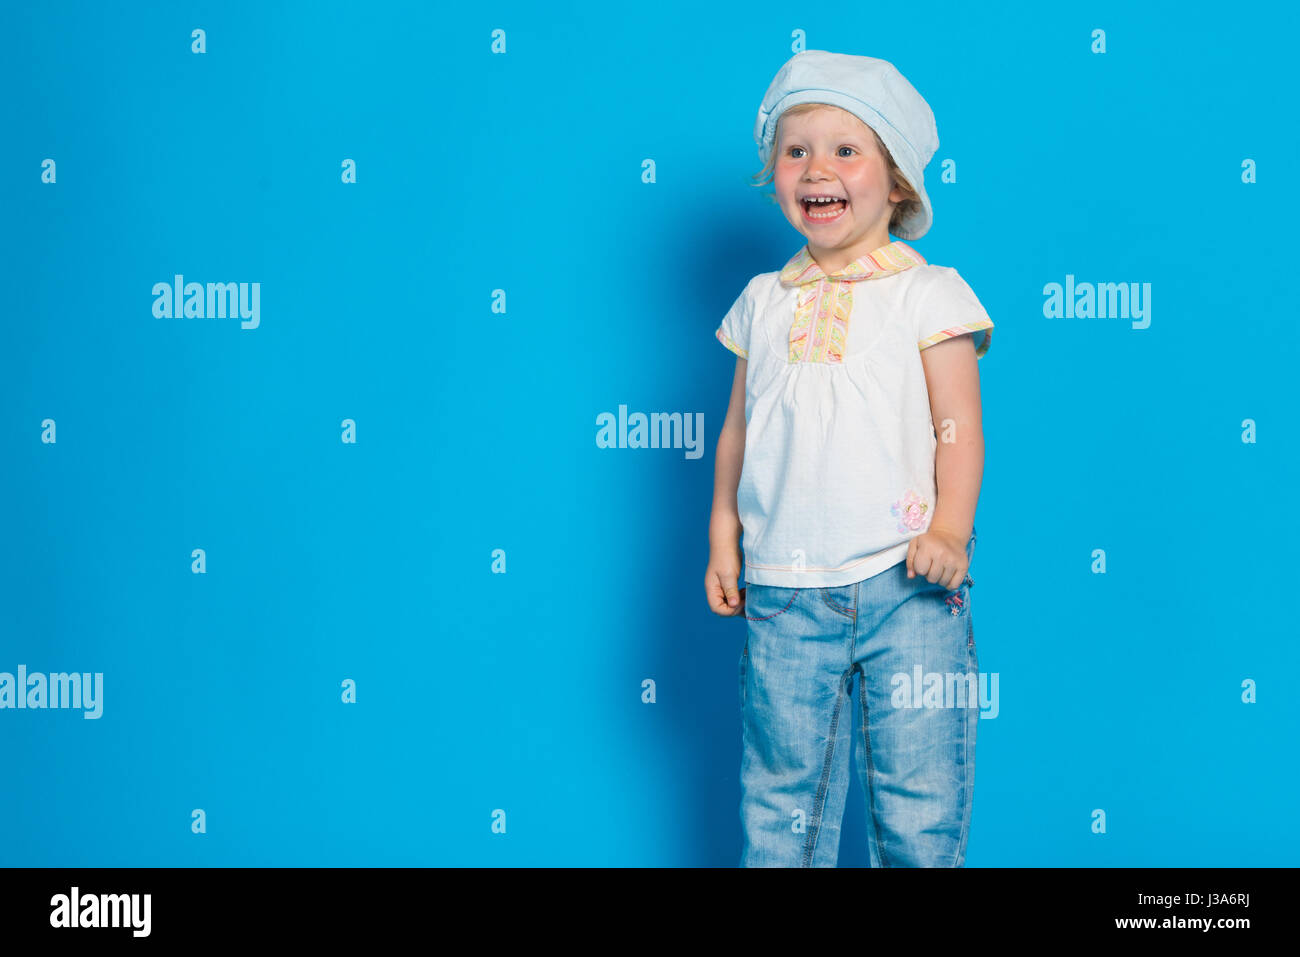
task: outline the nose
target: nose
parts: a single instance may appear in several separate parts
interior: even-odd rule
[[[828,179],[829,175],[826,168],[828,162],[823,158],[815,156],[809,158],[803,179],[810,182]]]

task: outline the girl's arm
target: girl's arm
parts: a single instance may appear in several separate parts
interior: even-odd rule
[[[963,548],[972,533],[984,462],[984,445],[978,367],[972,335],[965,334],[949,338],[921,350],[934,425],[938,443],[936,451],[936,477],[937,499],[929,529],[950,531]]]
[[[742,469],[745,444],[745,391],[747,360],[737,357],[730,399],[717,445],[715,460],[715,490],[709,529],[710,558],[706,576],[706,590],[712,610],[724,613],[739,606],[738,582],[742,557],[740,547],[742,528],[738,513],[737,490]]]

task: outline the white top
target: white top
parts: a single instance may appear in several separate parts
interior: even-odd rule
[[[928,529],[936,499],[935,460],[937,444],[920,350],[953,335],[974,334],[977,358],[989,348],[993,324],[972,290],[954,268],[929,264],[905,242],[895,240],[828,277],[804,247],[782,270],[760,274],[751,279],[715,331],[719,342],[747,361],[744,461],[736,498],[742,527],[746,583],[791,587],[828,587],[850,584],[873,576],[906,559],[910,539]]]

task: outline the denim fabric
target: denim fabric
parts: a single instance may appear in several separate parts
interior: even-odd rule
[[[872,867],[963,867],[973,798],[976,733],[979,719],[978,664],[970,602],[971,575],[954,591],[919,574],[909,580],[904,561],[864,581],[837,587],[796,588],[748,584],[746,592],[747,639],[739,664],[743,740],[740,813],[743,835],[741,866],[836,867],[848,782],[854,682],[861,711],[862,738],[857,743],[856,766],[866,799],[868,851]],[[968,560],[974,560],[974,530],[967,545]]]

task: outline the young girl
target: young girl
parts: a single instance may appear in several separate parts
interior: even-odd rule
[[[857,768],[867,801],[869,855],[873,866],[963,866],[972,803],[978,706],[978,668],[967,574],[975,544],[974,515],[984,463],[977,359],[989,348],[993,324],[970,288],[952,267],[932,265],[902,239],[919,239],[933,219],[922,172],[939,145],[933,113],[911,84],[886,60],[813,50],[798,54],[781,67],[760,105],[754,136],[783,214],[807,242],[782,269],[753,277],[722,320],[715,337],[738,357],[731,399],[718,444],[706,592],[716,614],[747,618],[747,640],[740,659],[743,748],[741,775],[742,866],[836,866],[848,777],[851,688],[856,676],[863,734],[857,750]],[[742,530],[746,588],[738,588]]]

